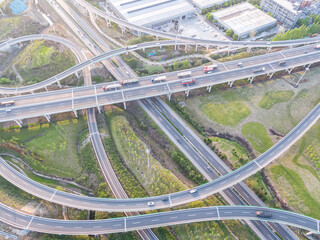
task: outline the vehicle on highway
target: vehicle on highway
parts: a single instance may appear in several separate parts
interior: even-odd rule
[[[130,79],[124,80],[119,83],[122,85],[131,83],[135,83],[139,81],[138,78],[133,78],[135,79]]]
[[[243,67],[243,63],[241,62],[239,62],[238,65],[239,68],[242,68]]]
[[[191,71],[188,71],[184,72],[178,73],[178,77],[180,78],[187,77],[191,76],[192,72]]]
[[[185,79],[187,80],[183,80],[181,81],[182,85],[187,85],[193,83],[197,82],[196,81],[195,79]]]
[[[210,172],[212,172],[212,168],[209,166],[207,166],[207,170]]]
[[[281,61],[277,64],[280,66],[281,66],[287,63],[286,62],[286,61]]]
[[[272,43],[268,42],[265,44],[269,45]]]
[[[207,74],[212,73],[213,73],[214,69],[218,68],[217,67],[217,65],[211,65],[209,66],[205,66],[203,70],[203,72]]]
[[[107,91],[111,91],[120,89],[122,87],[121,84],[113,84],[111,85],[103,86],[103,90],[106,92]]]
[[[169,198],[170,197],[166,196],[162,198],[162,202],[163,200],[164,202],[169,200]]]
[[[256,211],[255,214],[257,217],[267,218],[271,218],[272,217],[272,213],[271,212],[263,211]]]
[[[133,45],[131,46],[127,46],[126,48],[127,50],[137,48],[139,46],[137,45]]]
[[[154,206],[156,204],[153,202],[148,202],[148,206]]]
[[[0,106],[9,106],[14,105],[15,101],[13,100],[8,100],[10,101],[6,101],[0,102]]]
[[[197,189],[195,188],[196,189],[191,189],[190,191],[190,195],[191,194],[197,193]]]
[[[316,45],[315,44],[314,49],[320,49],[320,44]]]
[[[6,108],[6,112],[11,112],[13,110],[10,108]]]
[[[265,71],[265,67],[263,67],[259,69],[253,71],[253,73],[261,73],[259,72]]]
[[[176,140],[178,141],[176,142],[181,143],[181,140],[179,139]]]
[[[153,78],[152,81],[152,83],[156,83],[160,82],[165,81],[167,77],[165,76],[158,76],[157,78]]]

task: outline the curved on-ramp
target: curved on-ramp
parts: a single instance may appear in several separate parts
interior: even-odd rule
[[[4,222],[15,227],[45,233],[53,234],[76,235],[91,235],[124,232],[166,226],[205,221],[222,220],[238,219],[267,221],[280,223],[304,229],[316,233],[320,233],[319,228],[319,220],[299,214],[287,211],[276,209],[260,207],[244,206],[222,206],[197,208],[157,213],[126,217],[101,220],[64,220],[52,219],[34,216],[23,213],[1,204],[0,205],[0,221]],[[267,211],[273,214],[271,218],[261,218],[256,216],[256,211]]]
[[[115,199],[99,198],[94,198],[67,193],[50,188],[32,180],[18,172],[9,165],[0,157],[0,175],[13,184],[23,190],[37,197],[59,204],[75,208],[102,211],[119,212],[142,211],[157,209],[161,209],[180,205],[204,198],[228,188],[252,175],[260,170],[276,159],[298,140],[320,117],[320,102],[301,122],[276,144],[268,150],[255,159],[238,169],[213,181],[207,183],[197,187],[197,193],[191,193],[187,190],[161,196],[157,196],[144,198]],[[154,202],[154,206],[148,206],[148,202]]]

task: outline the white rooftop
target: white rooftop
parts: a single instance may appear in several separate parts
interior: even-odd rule
[[[189,3],[184,0],[108,0],[122,17],[131,23],[142,26],[149,26],[155,24],[160,23],[186,15],[191,13],[195,13],[194,7]]]
[[[295,8],[294,4],[290,2],[287,0],[276,0],[275,2],[283,7],[288,10],[294,13],[295,14],[299,13],[298,12]]]
[[[219,4],[219,5],[229,0],[192,0],[193,3],[197,5],[200,9],[203,9],[211,7],[215,5]]]
[[[277,20],[262,11],[250,4],[246,2],[247,3],[238,4],[234,6],[218,11],[217,11],[212,14],[214,18],[218,20],[221,24],[225,26],[226,28],[231,29],[240,36],[244,35],[256,30],[261,30],[266,27],[276,25]]]

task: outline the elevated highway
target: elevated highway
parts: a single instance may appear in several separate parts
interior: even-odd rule
[[[312,46],[307,46],[265,56],[259,56],[242,60],[243,68],[238,68],[236,60],[228,63],[219,64],[217,69],[211,74],[205,74],[198,68],[192,70],[191,77],[185,79],[196,78],[195,84],[182,85],[180,80],[175,73],[169,73],[166,82],[151,84],[151,77],[144,77],[139,83],[135,83],[124,85],[122,89],[114,91],[103,92],[102,88],[103,84],[75,88],[42,93],[5,98],[0,101],[15,100],[15,105],[11,107],[8,112],[4,107],[0,108],[0,122],[20,120],[26,118],[36,117],[70,111],[75,111],[95,107],[119,103],[124,103],[140,99],[163,95],[170,95],[173,93],[185,91],[188,97],[190,90],[203,87],[207,87],[210,92],[212,85],[224,83],[229,83],[231,87],[234,81],[247,78],[252,81],[254,77],[267,74],[271,77],[275,72],[285,70],[291,72],[293,68],[301,66],[308,66],[320,60],[320,52],[312,48]],[[119,49],[101,55],[79,64],[59,74],[52,78],[62,79],[82,69],[107,58],[125,52],[125,49]],[[280,61],[285,61],[286,64],[280,65]]]
[[[219,178],[197,187],[197,193],[190,193],[189,190],[174,193],[161,196],[157,196],[144,198],[115,199],[93,198],[62,192],[58,190],[50,188],[32,180],[18,172],[9,165],[0,157],[0,175],[17,187],[35,196],[55,203],[75,208],[102,211],[119,212],[142,211],[167,208],[184,204],[201,199],[202,199],[226,189],[242,181],[260,170],[276,159],[298,140],[301,136],[317,122],[320,117],[320,102],[301,122],[276,144],[258,157],[242,167]],[[149,206],[147,202],[155,202],[154,206]],[[164,201],[164,197],[168,197],[168,201]]]
[[[135,216],[109,219],[103,220],[61,220],[45,218],[29,215],[12,209],[0,203],[0,221],[4,222],[10,225],[18,228],[30,230],[43,233],[71,235],[93,235],[132,231],[151,228],[197,222],[219,220],[241,219],[246,220],[254,220],[275,222],[289,225],[307,230],[316,233],[320,233],[318,220],[292,212],[269,208],[244,206],[224,206],[188,209]],[[255,216],[256,211],[267,211],[273,214],[271,218],[263,218]]]
[[[84,0],[73,0],[74,3],[83,6],[87,10],[107,20],[107,24],[110,25],[110,21],[111,21],[117,24],[121,27],[124,32],[126,28],[136,31],[139,36],[142,33],[148,34],[153,36],[160,37],[167,39],[172,39],[185,41],[190,42],[196,42],[200,45],[239,46],[250,47],[276,47],[291,46],[295,46],[303,44],[314,43],[319,42],[320,38],[313,38],[301,39],[282,41],[273,41],[269,42],[265,41],[257,41],[253,42],[243,41],[227,41],[209,40],[199,39],[172,34],[165,32],[159,31],[141,26],[136,25],[128,22],[126,20],[120,19],[113,15],[99,9],[95,7],[86,1]]]

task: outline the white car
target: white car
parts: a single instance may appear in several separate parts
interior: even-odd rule
[[[191,189],[190,192],[190,194],[193,194],[197,192],[197,189]]]
[[[153,202],[148,202],[148,206],[154,206],[156,204]]]

